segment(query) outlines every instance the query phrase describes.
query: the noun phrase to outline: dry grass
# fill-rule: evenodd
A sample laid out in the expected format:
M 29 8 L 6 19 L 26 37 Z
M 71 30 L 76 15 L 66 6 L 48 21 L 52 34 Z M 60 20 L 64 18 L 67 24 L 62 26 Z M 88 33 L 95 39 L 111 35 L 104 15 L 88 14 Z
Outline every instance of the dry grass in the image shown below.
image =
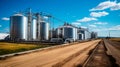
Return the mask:
M 120 38 L 112 38 L 109 40 L 116 41 L 120 42 Z
M 0 55 L 2 55 L 12 53 L 24 51 L 34 49 L 46 47 L 51 45 L 40 45 L 28 44 L 24 44 L 10 43 L 0 42 Z
M 28 49 L 33 48 L 38 46 L 35 45 L 30 45 L 24 44 L 20 44 L 8 43 L 0 43 L 0 49 L 13 50 L 15 50 L 23 48 Z

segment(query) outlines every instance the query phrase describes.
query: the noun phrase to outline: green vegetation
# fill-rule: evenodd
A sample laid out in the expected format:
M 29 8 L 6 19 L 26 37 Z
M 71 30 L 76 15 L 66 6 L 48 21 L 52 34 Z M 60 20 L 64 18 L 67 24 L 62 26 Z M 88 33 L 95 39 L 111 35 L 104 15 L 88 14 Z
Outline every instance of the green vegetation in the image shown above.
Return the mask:
M 10 43 L 0 42 L 0 55 L 8 54 L 18 52 L 22 52 L 23 51 L 35 49 L 40 48 L 42 48 L 50 46 L 51 45 L 42 45 L 28 44 L 24 44 Z

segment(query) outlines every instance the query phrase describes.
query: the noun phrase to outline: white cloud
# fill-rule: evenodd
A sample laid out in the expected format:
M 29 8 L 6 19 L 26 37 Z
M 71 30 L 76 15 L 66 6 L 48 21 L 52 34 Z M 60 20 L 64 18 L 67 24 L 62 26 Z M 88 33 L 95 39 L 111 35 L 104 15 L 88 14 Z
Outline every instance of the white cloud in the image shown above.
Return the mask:
M 90 16 L 95 17 L 100 17 L 105 16 L 109 14 L 109 13 L 104 11 L 102 12 L 92 12 L 91 11 Z
M 101 2 L 99 5 L 94 8 L 90 9 L 90 11 L 91 11 L 104 10 L 110 8 L 110 10 L 119 10 L 120 8 L 120 3 L 116 3 L 116 1 L 104 1 L 106 2 Z
M 118 25 L 108 28 L 95 28 L 91 30 L 98 31 L 110 31 L 108 30 L 115 31 L 120 31 L 120 25 Z
M 111 7 L 111 10 L 120 10 L 120 3 L 116 4 L 115 6 Z
M 88 26 L 96 28 L 98 26 L 94 25 L 90 25 Z
M 81 26 L 79 27 L 87 29 L 87 27 L 85 26 Z
M 4 17 L 1 19 L 7 21 L 10 20 L 9 18 L 5 17 Z
M 105 25 L 109 23 L 105 22 L 95 22 L 94 24 L 101 25 Z
M 98 36 L 106 37 L 109 36 L 110 33 L 110 37 L 120 37 L 120 33 L 119 35 L 120 31 L 111 31 L 105 30 L 107 31 L 98 31 Z
M 80 22 L 84 22 L 95 21 L 99 19 L 94 18 L 90 17 L 92 18 L 86 17 L 85 17 L 82 19 L 76 21 Z
M 73 25 L 78 26 L 82 24 L 78 22 L 72 22 Z
M 101 31 L 101 29 L 95 28 L 91 30 L 97 32 Z
M 48 17 L 46 16 L 42 17 L 45 19 L 48 19 Z
M 107 28 L 103 27 L 99 28 L 98 27 L 96 28 L 92 28 L 92 31 L 94 31 L 98 32 L 98 36 L 109 36 L 109 34 L 110 32 L 110 36 L 115 37 L 120 37 L 120 25 L 117 25 L 109 28 L 105 27 Z
M 107 30 L 120 30 L 120 25 L 116 25 L 116 26 L 110 28 Z

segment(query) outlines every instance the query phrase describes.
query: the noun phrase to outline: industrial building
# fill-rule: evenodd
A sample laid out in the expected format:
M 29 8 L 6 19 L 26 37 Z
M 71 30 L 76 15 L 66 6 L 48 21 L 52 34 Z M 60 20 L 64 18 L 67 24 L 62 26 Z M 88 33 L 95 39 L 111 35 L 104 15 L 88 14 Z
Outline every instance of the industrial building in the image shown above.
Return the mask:
M 56 33 L 57 31 L 57 35 L 59 38 L 63 38 L 64 40 L 68 38 L 70 38 L 74 40 L 75 42 L 77 39 L 77 28 L 69 24 L 66 24 L 66 23 L 62 26 L 57 28 Z
M 88 29 L 84 28 L 80 28 L 82 27 L 78 28 L 78 34 L 79 40 L 86 40 L 91 39 L 91 33 Z
M 82 40 L 88 40 L 92 38 L 97 38 L 97 33 L 93 32 L 92 33 L 87 29 L 79 27 L 74 26 L 68 23 L 64 23 L 64 25 L 56 28 L 56 29 L 51 30 L 50 21 L 49 22 L 43 19 L 44 16 L 43 15 L 39 13 L 35 13 L 31 12 L 31 11 L 30 9 L 27 13 L 27 14 L 20 13 L 16 13 L 10 17 L 10 39 L 13 41 L 51 41 L 52 38 L 54 38 L 53 40 L 57 38 L 58 39 L 63 39 L 63 41 L 69 40 L 73 41 Z M 48 17 L 52 17 L 50 16 L 48 15 Z
M 56 36 L 59 38 L 63 38 L 65 40 L 69 38 L 69 39 L 73 39 L 74 41 L 81 40 L 87 40 L 91 39 L 91 32 L 87 29 L 79 27 L 81 28 L 79 28 L 70 24 L 66 23 L 62 26 L 57 28 L 56 31 Z

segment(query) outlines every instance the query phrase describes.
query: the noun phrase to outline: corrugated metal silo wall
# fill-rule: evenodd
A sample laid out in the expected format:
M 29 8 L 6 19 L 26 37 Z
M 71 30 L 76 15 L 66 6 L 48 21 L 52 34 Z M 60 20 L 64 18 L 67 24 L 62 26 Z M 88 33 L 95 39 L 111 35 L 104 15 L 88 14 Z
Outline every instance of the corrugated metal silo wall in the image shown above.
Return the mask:
M 10 36 L 12 39 L 13 40 L 22 40 L 20 39 L 24 40 L 27 40 L 27 27 L 28 29 L 27 24 L 27 18 L 24 16 L 11 16 L 10 20 L 11 22 L 10 28 L 11 32 L 10 30 Z
M 41 22 L 40 25 L 40 35 L 41 33 L 40 37 L 41 35 L 41 40 L 49 40 L 49 23 L 45 22 Z
M 32 27 L 31 30 L 32 28 L 31 34 L 32 32 L 32 40 L 36 40 L 37 38 L 37 23 L 36 19 L 33 19 L 32 23 Z

